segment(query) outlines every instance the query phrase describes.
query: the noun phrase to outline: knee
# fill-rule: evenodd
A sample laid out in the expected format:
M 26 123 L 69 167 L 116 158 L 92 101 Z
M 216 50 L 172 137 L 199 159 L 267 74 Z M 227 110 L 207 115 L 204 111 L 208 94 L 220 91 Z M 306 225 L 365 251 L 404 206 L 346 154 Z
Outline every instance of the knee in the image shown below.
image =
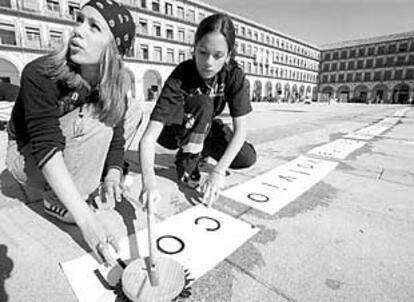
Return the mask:
M 230 168 L 235 169 L 244 169 L 248 168 L 252 166 L 256 163 L 257 159 L 257 154 L 252 144 L 248 143 L 247 142 L 240 152 L 231 165 Z

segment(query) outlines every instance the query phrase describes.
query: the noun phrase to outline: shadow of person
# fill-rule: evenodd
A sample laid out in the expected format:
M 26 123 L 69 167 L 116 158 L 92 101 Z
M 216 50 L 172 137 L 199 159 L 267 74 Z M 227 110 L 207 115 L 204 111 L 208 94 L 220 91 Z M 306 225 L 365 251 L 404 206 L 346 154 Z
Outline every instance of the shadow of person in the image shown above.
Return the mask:
M 1 171 L 0 178 L 0 184 L 1 192 L 4 196 L 12 198 L 21 201 L 22 203 L 26 203 L 26 200 L 24 195 L 18 183 L 7 169 L 3 169 L 5 170 Z
M 170 180 L 173 182 L 177 183 L 177 177 L 175 165 L 175 152 L 168 151 L 167 153 L 156 153 L 154 162 L 155 170 L 156 175 Z M 193 206 L 198 205 L 201 201 L 201 194 L 197 190 L 178 184 L 179 191 L 183 194 L 186 200 Z M 141 173 L 141 169 L 139 163 L 134 161 L 130 161 L 130 167 L 129 171 L 136 173 Z M 137 151 L 127 151 L 126 158 L 130 158 L 133 154 L 138 159 Z
M 126 228 L 126 232 L 128 237 L 130 252 L 130 259 L 140 258 L 136 233 L 136 229 L 134 223 L 137 217 L 134 206 L 123 196 L 123 202 L 117 203 L 115 209 L 121 216 L 124 224 Z
M 0 244 L 0 301 L 5 302 L 9 301 L 8 300 L 8 296 L 5 289 L 5 280 L 9 278 L 14 266 L 12 259 L 11 259 L 7 256 L 8 248 L 6 245 Z

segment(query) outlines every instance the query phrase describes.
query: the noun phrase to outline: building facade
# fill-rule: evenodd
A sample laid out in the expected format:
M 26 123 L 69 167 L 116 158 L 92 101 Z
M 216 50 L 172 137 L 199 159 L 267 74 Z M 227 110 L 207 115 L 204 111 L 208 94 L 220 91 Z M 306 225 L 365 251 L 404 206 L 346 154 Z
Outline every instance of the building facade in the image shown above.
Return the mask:
M 177 64 L 192 57 L 192 49 L 194 37 L 197 26 L 202 19 L 211 14 L 224 11 L 194 0 L 120 0 L 130 9 L 136 24 L 136 38 L 133 46 L 126 58 L 126 63 L 135 75 L 136 95 L 141 96 L 146 100 L 155 100 L 164 82 Z M 226 12 L 232 17 L 237 31 L 237 60 L 246 73 L 251 100 L 297 101 L 316 96 L 320 56 L 320 51 L 317 47 L 236 15 Z M 0 0 L 0 79 L 18 84 L 23 67 L 32 60 L 52 50 L 70 37 L 76 14 L 85 0 Z
M 407 103 L 412 102 L 414 90 L 414 31 L 385 36 L 346 42 L 324 46 L 321 51 L 320 80 L 318 89 L 320 100 L 328 100 L 333 98 L 343 102 L 393 103 Z

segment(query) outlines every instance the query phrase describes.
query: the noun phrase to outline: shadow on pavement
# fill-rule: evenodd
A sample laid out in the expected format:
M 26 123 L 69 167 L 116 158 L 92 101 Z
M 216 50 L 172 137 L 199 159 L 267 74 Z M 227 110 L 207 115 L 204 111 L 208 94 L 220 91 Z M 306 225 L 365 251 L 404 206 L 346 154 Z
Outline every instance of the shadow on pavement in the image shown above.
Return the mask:
M 4 196 L 18 200 L 22 202 L 22 203 L 26 203 L 26 201 L 19 186 L 19 185 L 10 172 L 6 169 L 5 169 L 1 172 L 0 177 L 0 184 L 1 192 Z
M 175 153 L 168 152 L 170 153 L 156 153 L 154 162 L 155 166 L 155 172 L 157 176 L 165 178 L 170 180 L 175 183 L 177 182 L 177 179 L 175 167 Z M 180 192 L 184 194 L 184 196 L 188 203 L 194 206 L 201 202 L 201 194 L 197 190 L 189 188 L 183 185 L 178 186 Z M 141 173 L 141 169 L 138 163 L 134 162 L 130 165 L 130 171 L 136 173 Z M 137 151 L 127 151 L 126 158 L 130 158 Z
M 0 301 L 5 302 L 9 301 L 8 300 L 8 296 L 5 289 L 5 280 L 9 278 L 14 266 L 12 259 L 11 259 L 7 256 L 8 248 L 6 245 L 0 244 Z

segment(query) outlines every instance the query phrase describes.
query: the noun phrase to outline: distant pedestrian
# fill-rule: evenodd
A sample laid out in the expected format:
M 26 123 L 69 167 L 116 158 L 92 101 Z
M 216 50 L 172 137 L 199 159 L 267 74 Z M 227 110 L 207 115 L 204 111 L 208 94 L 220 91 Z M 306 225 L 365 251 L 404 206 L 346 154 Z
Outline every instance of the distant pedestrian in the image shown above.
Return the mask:
M 234 60 L 235 50 L 235 32 L 232 20 L 225 14 L 216 14 L 208 17 L 201 22 L 195 34 L 194 53 L 194 58 L 180 64 L 172 73 L 165 83 L 159 98 L 151 115 L 149 124 L 142 138 L 140 148 L 140 159 L 142 170 L 143 187 L 141 196 L 144 202 L 160 200 L 160 195 L 154 172 L 154 145 L 156 141 L 168 149 L 178 149 L 175 162 L 179 183 L 195 188 L 200 184 L 204 196 L 204 202 L 211 204 L 215 200 L 224 184 L 226 172 L 228 168 L 240 169 L 249 167 L 256 162 L 256 153 L 254 147 L 245 141 L 246 137 L 246 117 L 252 110 L 243 71 Z M 199 165 L 201 157 L 211 156 L 218 161 L 215 167 L 203 183 L 200 183 Z M 219 119 L 215 117 L 223 111 L 227 103 L 233 124 L 234 132 Z
M 131 73 L 124 64 L 122 57 L 129 49 L 135 34 L 135 26 L 129 10 L 112 0 L 108 1 L 91 0 L 84 5 L 80 11 L 72 35 L 63 48 L 31 62 L 24 68 L 21 79 L 21 89 L 13 110 L 9 128 L 9 142 L 6 162 L 9 170 L 19 182 L 43 190 L 44 212 L 66 223 L 77 223 L 85 240 L 92 250 L 106 262 L 114 262 L 108 251 L 108 244 L 118 247 L 117 241 L 110 230 L 98 219 L 93 210 L 85 201 L 100 184 L 101 176 L 104 180 L 102 187 L 105 199 L 98 203 L 99 208 L 106 209 L 114 206 L 115 199 L 120 201 L 121 193 L 121 176 L 124 158 L 124 148 L 132 138 L 141 118 L 139 106 L 133 98 Z

